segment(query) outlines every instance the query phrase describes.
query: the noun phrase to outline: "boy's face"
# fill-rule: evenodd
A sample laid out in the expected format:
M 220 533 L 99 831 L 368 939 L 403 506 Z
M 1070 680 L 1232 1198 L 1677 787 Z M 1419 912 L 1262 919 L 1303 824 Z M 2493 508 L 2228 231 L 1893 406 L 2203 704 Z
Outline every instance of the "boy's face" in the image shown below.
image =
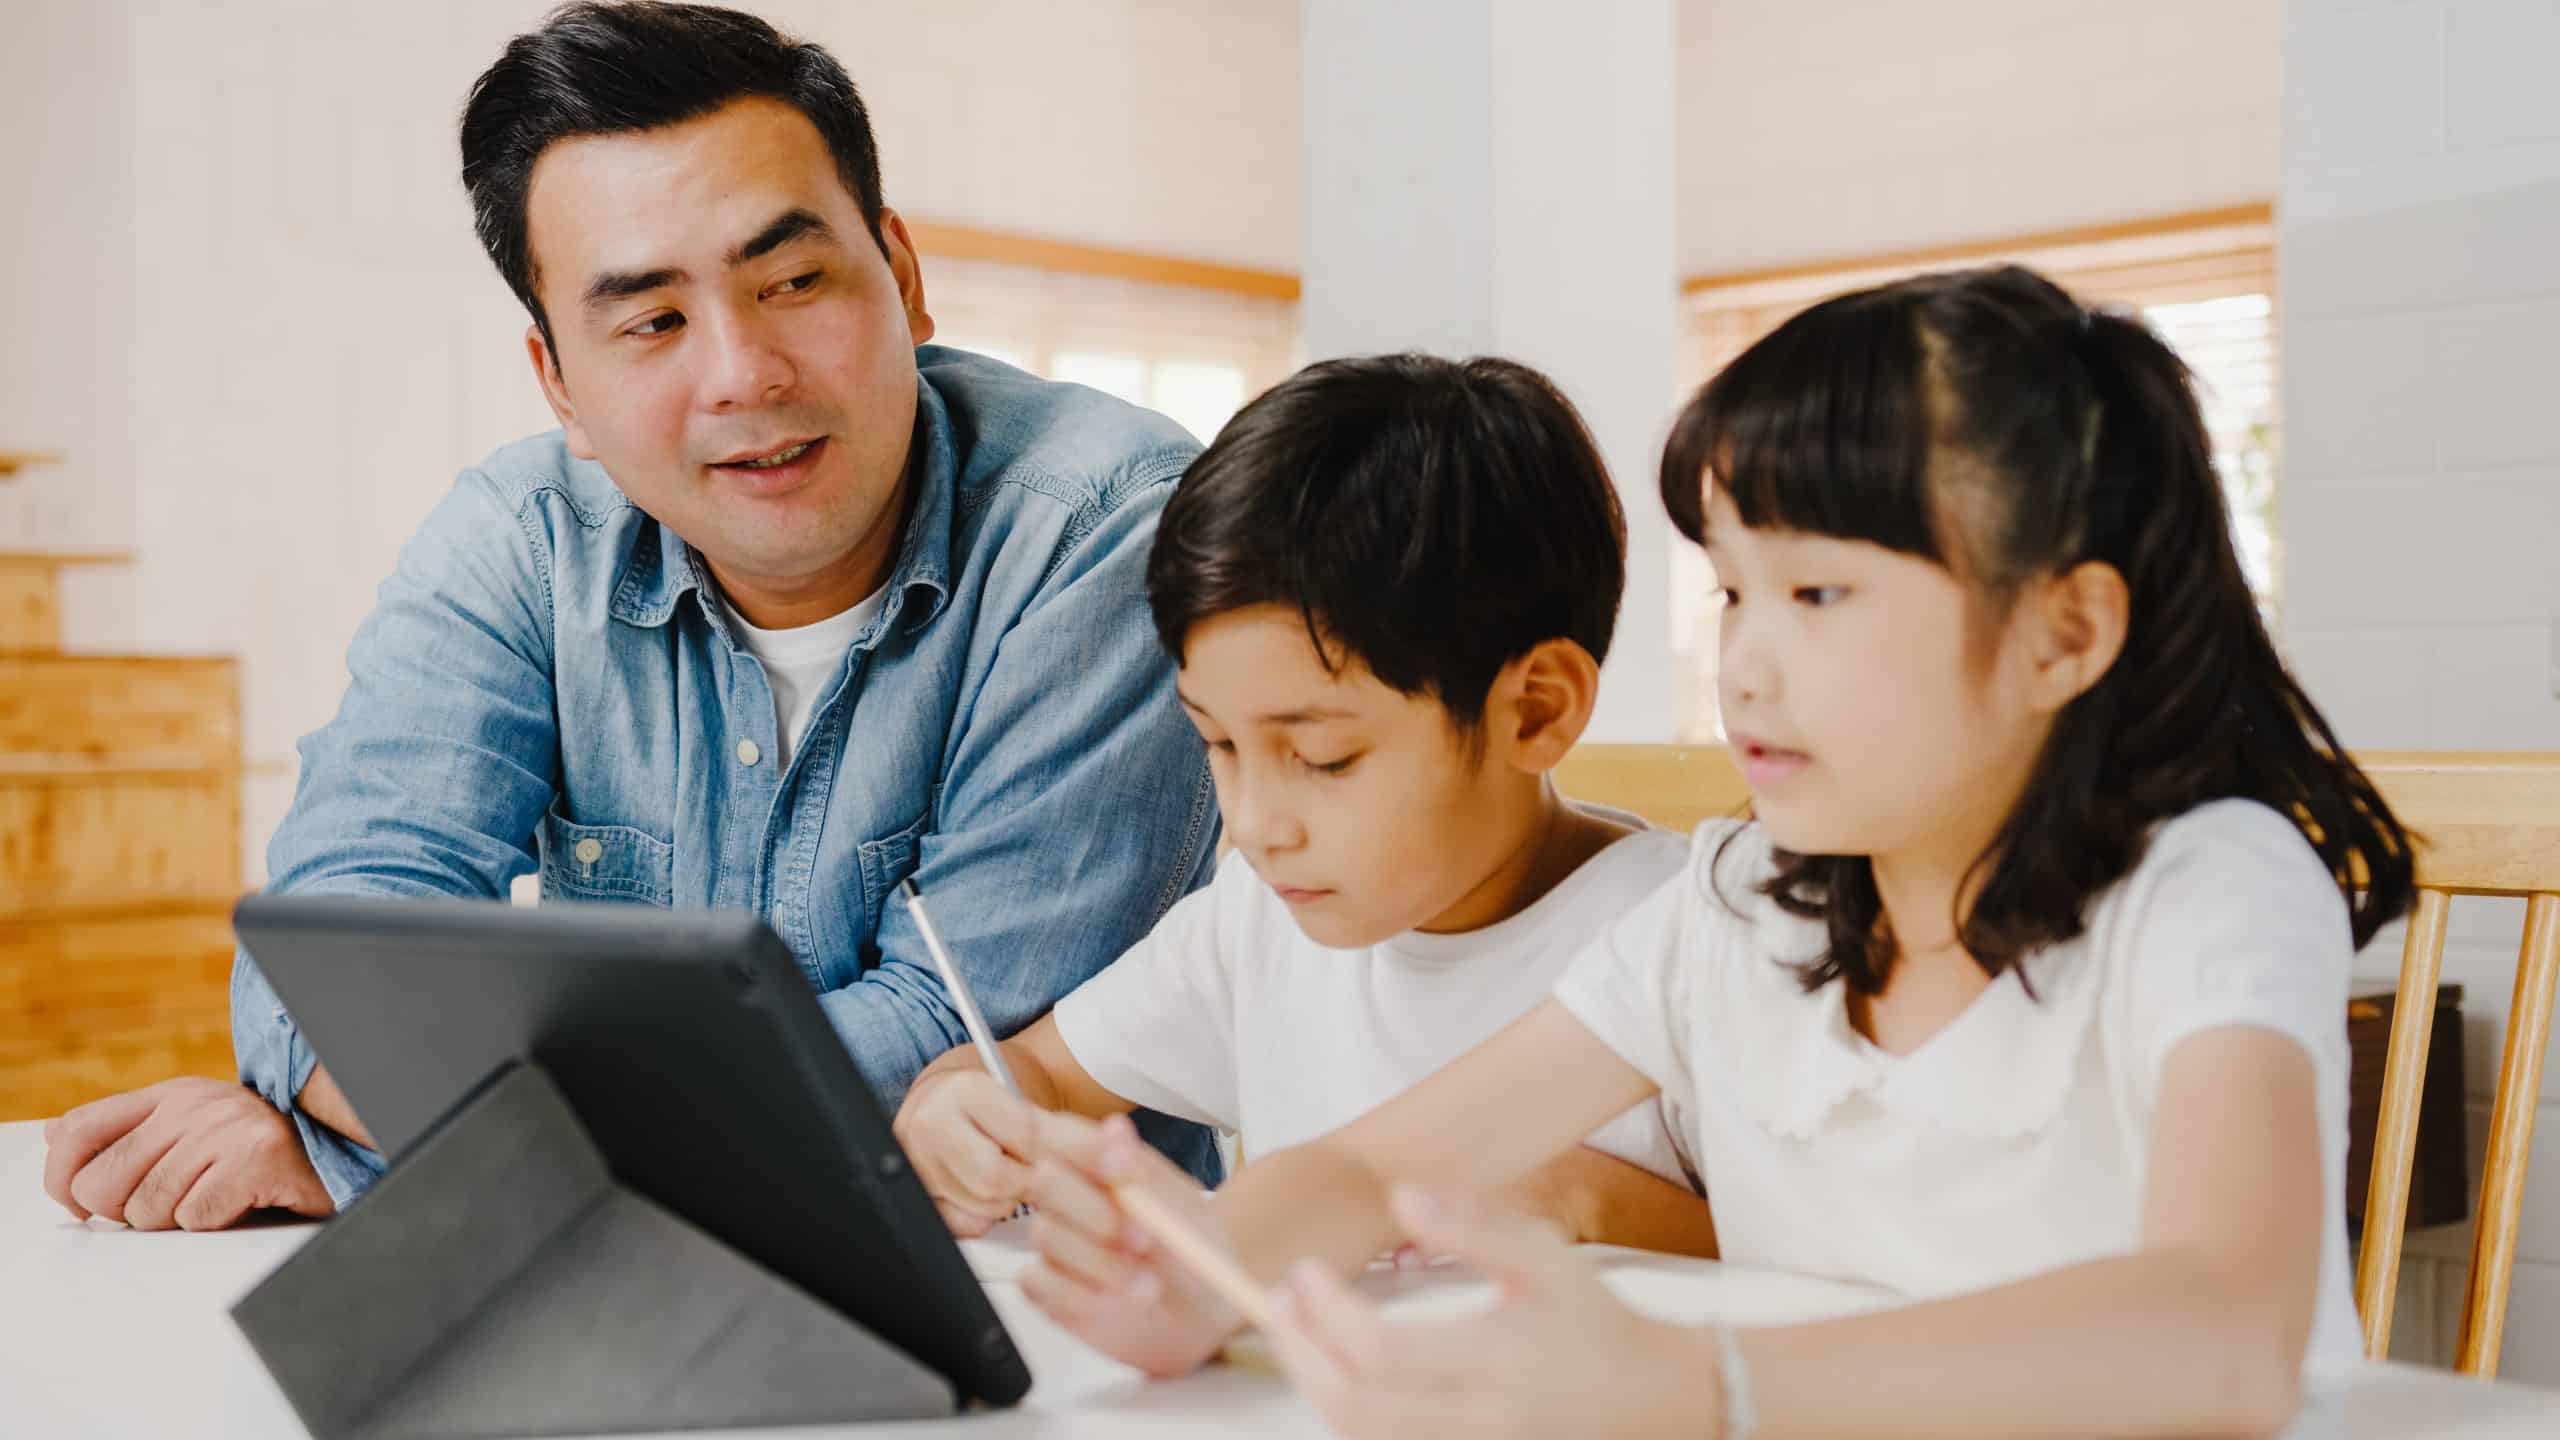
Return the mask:
M 1228 838 L 1314 941 L 1330 947 L 1356 949 L 1451 915 L 1522 843 L 1523 794 L 1535 797 L 1538 782 L 1490 752 L 1476 756 L 1435 698 L 1402 695 L 1353 658 L 1329 673 L 1295 610 L 1259 605 L 1195 624 L 1186 637 L 1178 683 L 1181 699 L 1208 747 Z

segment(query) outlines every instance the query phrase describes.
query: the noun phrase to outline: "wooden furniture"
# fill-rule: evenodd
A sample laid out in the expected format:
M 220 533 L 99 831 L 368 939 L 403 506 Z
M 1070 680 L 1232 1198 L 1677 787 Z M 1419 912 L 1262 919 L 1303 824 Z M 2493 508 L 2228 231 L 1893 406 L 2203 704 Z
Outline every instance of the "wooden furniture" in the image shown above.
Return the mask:
M 58 578 L 67 566 L 116 562 L 119 556 L 0 552 L 0 1120 L 46 1117 L 104 1094 L 184 1073 L 233 1075 L 228 1019 L 229 908 L 240 887 L 240 704 L 237 666 L 233 660 L 62 654 Z
M 130 555 L 107 552 L 0 551 L 0 651 L 54 652 L 61 648 L 61 580 L 64 571 L 80 567 L 130 564 Z
M 0 448 L 0 479 L 5 479 L 16 474 L 20 470 L 46 464 L 58 463 L 62 457 L 56 452 L 11 451 Z
M 2525 896 L 2529 907 L 2475 1214 L 2470 1283 L 2463 1318 L 2458 1368 L 2473 1375 L 2494 1376 L 2515 1252 L 2515 1238 L 2560 965 L 2560 753 L 2372 752 L 2356 756 L 2405 825 L 2418 833 L 2419 901 L 2409 921 L 2373 1152 L 2356 1289 L 2370 1357 L 2386 1355 L 2450 899 L 2456 895 Z M 1707 816 L 1741 814 L 1749 800 L 1737 770 L 1722 746 L 1578 746 L 1555 773 L 1563 793 L 1633 811 L 1660 825 L 1688 828 Z
M 2438 986 L 2404 1224 L 2425 1227 L 2466 1223 L 2473 1218 L 2473 1173 L 2469 1165 L 2464 1090 L 2466 1040 L 2463 1028 L 2463 984 L 2447 983 Z M 2356 1244 L 2363 1231 L 2371 1189 L 2372 1143 L 2378 1131 L 2397 999 L 2391 982 L 2360 981 L 2347 1006 L 2350 1067 L 2347 1121 L 2349 1140 L 2345 1202 L 2349 1244 Z
M 2439 979 L 2450 900 L 2457 895 L 2524 896 L 2528 909 L 2482 1171 L 2456 1368 L 2473 1375 L 2495 1375 L 2515 1254 L 2515 1241 L 2560 968 L 2560 753 L 2377 752 L 2358 756 L 2404 824 L 2418 833 L 2419 901 L 2408 924 L 2358 1271 L 2358 1298 L 2370 1357 L 2386 1355 L 2417 1125 L 2430 1042 L 2429 1003 Z
M 1746 812 L 1750 799 L 1748 788 L 1728 749 L 1720 745 L 1675 745 L 1583 744 L 1571 750 L 1552 774 L 1558 790 L 1568 796 L 1629 811 L 1658 827 L 1686 832 L 1709 818 L 1738 816 Z

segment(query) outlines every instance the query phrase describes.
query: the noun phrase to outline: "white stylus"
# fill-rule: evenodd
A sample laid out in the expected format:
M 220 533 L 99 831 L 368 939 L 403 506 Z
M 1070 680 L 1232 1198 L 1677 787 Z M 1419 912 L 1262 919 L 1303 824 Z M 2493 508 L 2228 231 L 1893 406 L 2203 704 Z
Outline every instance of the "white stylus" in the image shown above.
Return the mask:
M 900 883 L 906 903 L 942 980 L 986 1069 L 1009 1091 L 1018 1097 L 1022 1094 L 1007 1065 L 997 1041 L 985 1021 L 968 986 L 961 977 L 942 938 L 925 907 L 920 890 L 910 878 Z

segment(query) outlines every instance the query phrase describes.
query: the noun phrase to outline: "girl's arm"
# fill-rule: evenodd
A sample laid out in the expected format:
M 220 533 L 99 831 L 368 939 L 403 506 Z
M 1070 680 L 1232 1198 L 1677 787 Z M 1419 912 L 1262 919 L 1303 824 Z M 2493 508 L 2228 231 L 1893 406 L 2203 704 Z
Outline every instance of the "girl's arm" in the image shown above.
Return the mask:
M 2271 1031 L 2229 1027 L 2199 1032 L 2173 1048 L 2164 1071 L 2139 1249 L 1965 1296 L 1840 1320 L 1736 1334 L 1762 1436 L 2264 1435 L 2280 1429 L 2294 1413 L 2316 1298 L 2324 1216 L 2336 1200 L 2322 1183 L 2314 1067 L 2297 1044 Z M 1504 1282 L 1505 1302 L 1483 1315 L 1450 1324 L 1394 1324 L 1324 1271 L 1300 1272 L 1282 1294 L 1288 1324 L 1273 1339 L 1301 1384 L 1338 1430 L 1359 1440 L 1428 1430 L 1453 1436 L 1531 1433 L 1720 1436 L 1727 1382 L 1715 1334 L 1638 1318 L 1549 1233 L 1408 1195 L 1404 1214 L 1422 1244 L 1464 1254 Z
M 1324 1139 L 1275 1153 L 1243 1169 L 1213 1197 L 1141 1143 L 1123 1118 L 1101 1125 L 1061 1116 L 1045 1116 L 1028 1197 L 1037 1208 L 1031 1234 L 1043 1260 L 1019 1277 L 1024 1296 L 1096 1349 L 1155 1375 L 1182 1375 L 1209 1358 L 1243 1323 L 1241 1315 L 1167 1253 L 1121 1207 L 1113 1191 L 1140 1186 L 1215 1242 L 1225 1244 L 1255 1278 L 1268 1285 L 1300 1258 L 1316 1258 L 1338 1273 L 1353 1273 L 1400 1238 L 1387 1204 L 1391 1184 L 1425 1185 L 1453 1195 L 1479 1195 L 1519 1178 L 1655 1091 L 1650 1081 L 1623 1062 L 1564 1008 L 1550 1000 L 1403 1094 Z
M 1551 999 L 1407 1091 L 1336 1132 L 1245 1167 L 1214 1196 L 1214 1212 L 1247 1270 L 1266 1283 L 1276 1282 L 1300 1258 L 1317 1258 L 1339 1273 L 1352 1273 L 1403 1238 L 1387 1204 L 1391 1187 L 1402 1183 L 1448 1196 L 1475 1197 L 1519 1179 L 1656 1091 L 1654 1085 Z

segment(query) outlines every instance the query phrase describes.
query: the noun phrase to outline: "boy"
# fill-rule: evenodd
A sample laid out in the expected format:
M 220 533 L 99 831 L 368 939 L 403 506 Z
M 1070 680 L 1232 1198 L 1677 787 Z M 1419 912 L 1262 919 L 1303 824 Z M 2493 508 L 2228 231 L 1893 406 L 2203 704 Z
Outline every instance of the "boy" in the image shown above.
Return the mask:
M 1683 866 L 1687 842 L 1626 815 L 1561 801 L 1545 777 L 1588 723 L 1623 584 L 1624 522 L 1603 465 L 1572 406 L 1539 374 L 1510 362 L 1402 355 L 1316 364 L 1251 403 L 1193 463 L 1163 512 L 1148 569 L 1158 636 L 1179 663 L 1178 697 L 1205 741 L 1232 849 L 1210 887 L 1183 900 L 1138 944 L 1003 1046 L 1023 1098 L 999 1085 L 963 1045 L 921 1074 L 896 1119 L 896 1134 L 955 1232 L 977 1235 L 1015 1210 L 1037 1158 L 1038 1108 L 1098 1117 L 1142 1106 L 1235 1130 L 1253 1154 L 1304 1143 L 1346 1123 L 1462 1054 L 1545 998 L 1580 944 Z M 1711 1254 L 1713 1233 L 1656 1104 L 1624 1114 L 1504 1199 L 1577 1238 Z

